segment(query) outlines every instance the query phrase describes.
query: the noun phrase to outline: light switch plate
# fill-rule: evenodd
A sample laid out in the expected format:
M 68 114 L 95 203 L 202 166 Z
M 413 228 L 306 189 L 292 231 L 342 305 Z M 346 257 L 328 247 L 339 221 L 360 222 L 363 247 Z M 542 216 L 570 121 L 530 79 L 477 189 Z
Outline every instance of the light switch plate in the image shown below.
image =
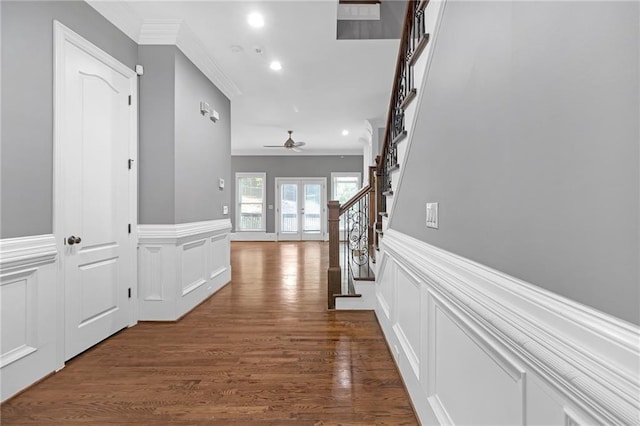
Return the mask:
M 226 214 L 224 215 L 228 214 L 228 207 L 229 206 L 225 205 L 223 207 L 223 214 Z
M 225 180 L 221 178 L 219 178 L 219 187 L 220 189 L 224 189 L 225 184 Z
M 434 203 L 426 203 L 426 227 L 431 228 L 438 229 L 438 202 Z

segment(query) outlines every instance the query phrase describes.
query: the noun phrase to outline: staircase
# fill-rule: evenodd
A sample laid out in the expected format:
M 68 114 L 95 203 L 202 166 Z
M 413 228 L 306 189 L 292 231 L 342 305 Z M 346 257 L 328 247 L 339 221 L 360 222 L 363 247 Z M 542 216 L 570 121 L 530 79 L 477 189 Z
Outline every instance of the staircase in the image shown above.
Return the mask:
M 395 196 L 402 180 L 403 166 L 412 138 L 412 130 L 415 126 L 417 98 L 423 95 L 420 91 L 424 84 L 428 70 L 430 54 L 430 34 L 435 34 L 442 6 L 439 1 L 419 0 L 409 0 L 407 7 L 399 49 L 388 112 L 383 148 L 376 160 L 376 165 L 370 168 L 370 183 L 341 207 L 337 201 L 329 201 L 329 220 L 330 264 L 328 274 L 328 309 L 374 309 L 376 304 L 375 287 L 375 273 L 379 266 L 375 261 L 375 256 L 385 232 L 393 215 Z M 339 230 L 343 223 L 343 232 Z

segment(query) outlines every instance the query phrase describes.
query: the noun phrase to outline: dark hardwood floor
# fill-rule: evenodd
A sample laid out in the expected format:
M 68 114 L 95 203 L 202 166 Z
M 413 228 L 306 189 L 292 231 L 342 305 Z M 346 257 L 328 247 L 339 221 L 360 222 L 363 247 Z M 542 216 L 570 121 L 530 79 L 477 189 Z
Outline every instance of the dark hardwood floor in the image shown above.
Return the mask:
M 78 423 L 151 425 L 155 424 L 284 425 L 368 424 L 417 424 L 408 396 L 372 312 L 327 312 L 326 307 L 326 274 L 328 262 L 328 246 L 323 242 L 281 243 L 232 242 L 233 279 L 231 283 L 176 323 L 141 323 L 114 336 L 70 361 L 65 368 L 2 405 L 0 422 L 4 425 L 20 424 L 63 425 Z

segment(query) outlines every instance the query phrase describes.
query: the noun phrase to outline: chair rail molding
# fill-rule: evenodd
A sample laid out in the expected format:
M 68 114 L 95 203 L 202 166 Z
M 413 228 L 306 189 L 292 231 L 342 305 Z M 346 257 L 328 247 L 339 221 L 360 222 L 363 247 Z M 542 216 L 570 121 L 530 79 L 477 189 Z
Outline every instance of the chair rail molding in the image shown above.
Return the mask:
M 230 237 L 231 223 L 229 219 L 207 221 L 170 225 L 138 225 L 139 248 L 138 252 L 139 264 L 139 300 L 140 320 L 155 321 L 176 321 L 232 280 L 231 279 L 230 250 Z
M 429 405 L 441 423 L 460 423 L 469 418 L 471 409 L 458 404 L 446 394 L 459 378 L 447 371 L 469 371 L 467 380 L 483 379 L 478 383 L 489 383 L 485 395 L 519 395 L 502 414 L 515 421 L 534 424 L 543 420 L 535 416 L 548 415 L 563 423 L 568 413 L 589 423 L 620 424 L 640 424 L 640 328 L 636 326 L 485 266 L 430 245 L 389 228 L 385 233 L 381 249 L 384 258 L 376 286 L 377 303 L 376 314 L 405 379 L 415 406 Z M 497 422 L 500 412 L 485 419 Z M 498 412 L 504 408 L 497 402 Z M 420 324 L 412 324 L 418 317 Z
M 21 269 L 35 267 L 56 261 L 57 253 L 55 238 L 52 234 L 32 236 L 4 239 L 0 240 L 0 267 L 2 274 L 15 269 Z
M 54 235 L 48 234 L 5 239 L 0 240 L 0 299 L 2 307 L 0 311 L 0 323 L 2 340 L 0 350 L 0 401 L 4 401 L 59 368 L 57 356 L 57 349 L 60 342 L 56 327 L 57 321 L 56 301 L 59 293 L 57 274 L 58 254 Z

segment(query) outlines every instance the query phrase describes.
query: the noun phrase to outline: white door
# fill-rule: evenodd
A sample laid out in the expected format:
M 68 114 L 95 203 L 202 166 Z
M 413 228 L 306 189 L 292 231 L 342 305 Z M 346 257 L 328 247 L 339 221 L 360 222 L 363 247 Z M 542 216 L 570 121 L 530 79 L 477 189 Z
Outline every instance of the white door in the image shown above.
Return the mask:
M 326 229 L 326 178 L 276 178 L 277 215 L 276 216 L 278 240 L 324 240 Z
M 135 185 L 132 181 L 130 166 L 135 153 L 135 116 L 134 95 L 137 83 L 135 73 L 58 23 L 56 29 L 56 57 L 58 61 L 56 85 L 56 121 L 61 127 L 56 139 L 56 198 L 56 235 L 63 239 L 62 258 L 64 281 L 65 345 L 64 360 L 71 358 L 132 323 L 132 302 L 130 298 L 135 282 L 135 239 L 131 233 L 133 224 L 131 203 L 135 200 Z

